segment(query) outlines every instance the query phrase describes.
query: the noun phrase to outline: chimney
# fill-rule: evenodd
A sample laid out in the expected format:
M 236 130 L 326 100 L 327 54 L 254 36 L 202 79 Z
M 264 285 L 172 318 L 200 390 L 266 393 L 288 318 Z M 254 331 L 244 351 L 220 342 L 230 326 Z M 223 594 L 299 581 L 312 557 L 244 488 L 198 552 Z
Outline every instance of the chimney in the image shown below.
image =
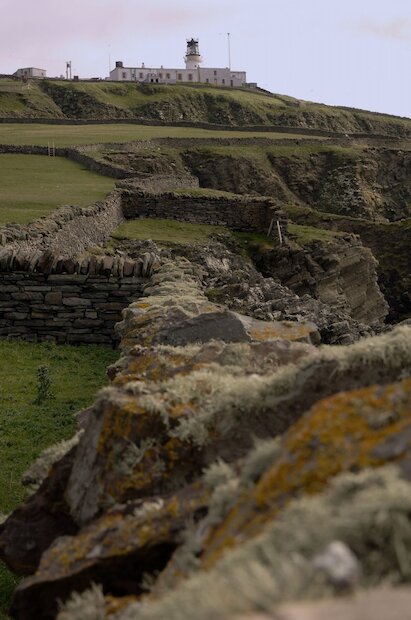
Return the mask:
M 123 68 L 123 62 L 121 61 L 116 61 L 116 68 Z

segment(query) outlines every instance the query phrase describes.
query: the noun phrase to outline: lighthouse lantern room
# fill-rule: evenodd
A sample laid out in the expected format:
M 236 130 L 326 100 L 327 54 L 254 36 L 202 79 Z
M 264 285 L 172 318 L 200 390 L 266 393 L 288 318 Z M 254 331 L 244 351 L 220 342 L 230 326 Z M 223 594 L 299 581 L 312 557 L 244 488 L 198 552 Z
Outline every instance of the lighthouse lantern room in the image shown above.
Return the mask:
M 199 40 L 194 38 L 190 39 L 187 39 L 187 50 L 185 58 L 186 69 L 190 70 L 199 68 L 199 67 L 203 60 L 200 54 L 199 49 Z

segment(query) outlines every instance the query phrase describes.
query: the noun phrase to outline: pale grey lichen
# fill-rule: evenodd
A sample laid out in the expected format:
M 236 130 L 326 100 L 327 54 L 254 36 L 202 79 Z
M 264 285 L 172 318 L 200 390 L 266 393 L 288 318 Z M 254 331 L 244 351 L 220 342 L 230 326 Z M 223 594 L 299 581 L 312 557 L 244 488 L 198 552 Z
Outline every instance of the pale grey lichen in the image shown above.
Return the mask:
M 22 484 L 28 489 L 29 493 L 33 493 L 39 488 L 41 484 L 46 478 L 52 465 L 63 458 L 70 450 L 78 444 L 83 431 L 79 431 L 70 439 L 62 441 L 44 450 L 36 460 L 30 466 L 22 476 Z
M 281 451 L 281 442 L 280 438 L 273 438 L 275 439 L 261 440 L 257 440 L 254 449 L 250 451 L 246 458 L 241 471 L 240 484 L 246 487 L 256 483 L 267 469 L 275 462 Z
M 150 438 L 142 439 L 138 445 L 134 443 L 126 438 L 123 438 L 121 442 L 116 443 L 113 450 L 113 461 L 116 472 L 122 475 L 130 475 L 134 469 L 143 459 L 147 451 L 154 447 L 156 443 L 154 438 Z
M 101 586 L 92 584 L 91 588 L 81 593 L 73 593 L 69 600 L 62 604 L 56 620 L 105 620 L 106 616 L 105 609 L 105 601 L 103 592 Z
M 131 605 L 118 615 L 118 620 L 183 620 L 194 618 L 198 620 L 221 620 L 236 614 L 254 609 L 271 612 L 279 602 L 291 599 L 312 598 L 336 593 L 336 585 L 314 566 L 314 558 L 335 540 L 341 541 L 358 559 L 362 566 L 361 586 L 369 586 L 384 582 L 396 583 L 411 580 L 411 573 L 408 559 L 411 553 L 411 485 L 400 478 L 394 466 L 372 471 L 365 471 L 359 474 L 344 474 L 336 478 L 324 494 L 298 500 L 289 506 L 280 517 L 266 527 L 261 535 L 243 544 L 235 550 L 228 550 L 215 567 L 207 572 L 196 573 L 159 599 Z
M 206 468 L 203 473 L 203 480 L 205 485 L 209 490 L 214 491 L 218 487 L 236 478 L 236 475 L 231 465 L 221 459 L 218 459 Z

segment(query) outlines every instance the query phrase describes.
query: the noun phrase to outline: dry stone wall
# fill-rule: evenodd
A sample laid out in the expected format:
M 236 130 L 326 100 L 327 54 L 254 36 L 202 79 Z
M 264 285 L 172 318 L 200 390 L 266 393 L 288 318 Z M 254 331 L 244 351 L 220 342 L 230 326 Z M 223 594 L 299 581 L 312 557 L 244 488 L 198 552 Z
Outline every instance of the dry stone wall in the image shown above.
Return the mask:
M 48 340 L 75 344 L 86 343 L 117 344 L 114 325 L 122 319 L 122 311 L 142 295 L 144 282 L 152 273 L 158 262 L 157 256 L 147 253 L 137 260 L 129 260 L 119 256 L 96 256 L 85 252 L 93 245 L 103 245 L 124 218 L 149 217 L 174 219 L 192 222 L 223 225 L 236 230 L 266 232 L 272 220 L 281 220 L 284 235 L 286 232 L 287 220 L 272 200 L 248 197 L 182 194 L 175 192 L 154 193 L 154 189 L 178 186 L 185 182 L 181 175 L 173 179 L 152 177 L 145 183 L 140 179 L 130 182 L 133 189 L 118 188 L 104 200 L 87 207 L 62 207 L 52 214 L 25 226 L 10 224 L 0 229 L 0 337 L 17 337 L 33 341 Z M 198 181 L 189 176 L 185 181 L 191 188 L 197 188 Z
M 122 310 L 141 296 L 144 283 L 151 273 L 157 259 L 153 254 L 146 253 L 138 261 L 126 260 L 120 257 L 90 257 L 77 261 L 72 259 L 60 260 L 49 252 L 44 254 L 33 254 L 31 262 L 15 253 L 3 251 L 0 255 L 0 337 L 19 338 L 32 341 L 53 340 L 59 343 L 82 344 L 117 344 L 118 339 L 113 326 L 122 319 Z
M 85 250 L 93 244 L 100 245 L 107 241 L 113 230 L 124 221 L 120 194 L 114 190 L 105 200 L 86 207 L 79 207 L 65 206 L 58 209 L 49 216 L 41 218 L 27 225 L 9 224 L 0 229 L 0 246 L 30 255 L 36 250 L 41 251 L 50 250 L 55 254 L 67 258 L 75 256 Z
M 124 191 L 122 195 L 123 213 L 126 219 L 133 219 L 141 217 L 160 218 L 215 225 L 222 225 L 238 231 L 251 231 L 267 233 L 272 220 L 279 220 L 285 236 L 287 232 L 287 220 L 284 214 L 275 204 L 272 200 L 264 198 L 202 195 L 195 196 L 188 194 L 181 194 L 170 192 L 157 194 L 139 191 Z
M 118 166 L 115 166 L 108 163 L 104 163 L 88 155 L 85 149 L 81 147 L 74 148 L 64 147 L 56 147 L 54 152 L 56 156 L 65 157 L 80 163 L 90 170 L 115 179 L 123 179 L 136 176 L 134 172 L 126 170 Z M 0 153 L 7 154 L 13 154 L 48 155 L 48 146 L 26 145 L 8 145 L 0 144 Z

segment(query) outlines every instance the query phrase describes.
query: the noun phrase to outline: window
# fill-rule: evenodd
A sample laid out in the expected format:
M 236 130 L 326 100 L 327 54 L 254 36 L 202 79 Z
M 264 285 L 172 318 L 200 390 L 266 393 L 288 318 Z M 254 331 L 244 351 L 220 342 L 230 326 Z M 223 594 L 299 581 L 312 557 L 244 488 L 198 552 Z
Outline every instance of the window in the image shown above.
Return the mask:
M 167 73 L 166 75 L 166 79 L 170 79 L 171 75 L 170 77 L 170 73 Z
M 180 72 L 178 75 L 178 80 L 182 81 L 180 80 L 182 80 L 182 75 Z
M 126 79 L 127 75 L 126 72 L 122 72 L 122 79 Z
M 209 83 L 209 78 L 206 78 L 206 83 Z
M 230 82 L 231 87 L 235 86 L 234 85 L 234 81 L 232 79 Z
M 162 79 L 163 77 L 163 73 L 159 73 L 159 78 Z
M 144 78 L 144 75 L 141 71 L 139 74 L 139 78 L 142 79 Z
M 222 82 L 223 86 L 225 84 L 225 80 L 223 77 Z
M 191 81 L 193 80 L 193 75 L 192 74 L 188 74 L 188 78 L 190 82 Z
M 214 76 L 217 76 L 217 72 L 218 71 L 214 70 Z

